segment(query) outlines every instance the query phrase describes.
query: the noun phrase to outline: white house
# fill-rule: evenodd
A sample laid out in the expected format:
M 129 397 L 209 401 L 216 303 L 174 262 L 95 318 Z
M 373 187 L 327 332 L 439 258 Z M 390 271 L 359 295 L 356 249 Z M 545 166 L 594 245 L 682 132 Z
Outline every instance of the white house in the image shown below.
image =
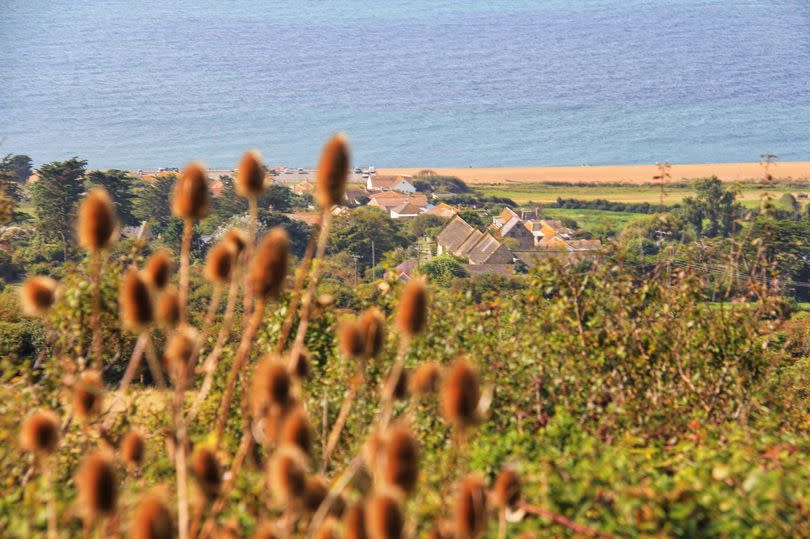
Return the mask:
M 405 177 L 397 176 L 382 176 L 374 174 L 375 175 L 369 175 L 366 186 L 368 191 L 396 191 L 409 194 L 416 192 L 416 188 Z

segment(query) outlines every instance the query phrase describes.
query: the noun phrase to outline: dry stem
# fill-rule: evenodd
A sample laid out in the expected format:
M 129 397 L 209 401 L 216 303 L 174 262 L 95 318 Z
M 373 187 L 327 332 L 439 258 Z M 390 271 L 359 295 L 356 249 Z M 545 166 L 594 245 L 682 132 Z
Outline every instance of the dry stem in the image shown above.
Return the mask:
M 181 324 L 186 323 L 187 317 L 187 306 L 189 278 L 190 249 L 191 245 L 193 226 L 193 220 L 189 218 L 185 218 L 184 223 L 181 250 L 179 284 L 179 309 L 180 307 L 179 319 Z
M 100 251 L 94 250 L 91 255 L 91 281 L 93 289 L 92 292 L 92 310 L 91 327 L 92 325 L 91 357 L 95 364 L 96 368 L 102 368 L 102 343 L 100 319 L 100 304 L 101 272 L 102 261 Z

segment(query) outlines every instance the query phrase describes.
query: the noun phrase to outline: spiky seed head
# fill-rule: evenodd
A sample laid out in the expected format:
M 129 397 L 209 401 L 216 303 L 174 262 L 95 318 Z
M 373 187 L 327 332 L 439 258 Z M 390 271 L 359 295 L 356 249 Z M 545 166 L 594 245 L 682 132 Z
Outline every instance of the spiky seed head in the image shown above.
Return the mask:
M 408 428 L 403 425 L 396 425 L 389 432 L 383 455 L 383 463 L 381 471 L 381 477 L 386 484 L 400 489 L 407 494 L 412 493 L 417 483 L 419 474 L 419 455 L 418 444 L 414 436 Z
M 328 486 L 325 479 L 320 476 L 312 476 L 306 479 L 306 485 L 303 497 L 303 507 L 306 512 L 314 513 L 325 499 L 328 493 Z
M 136 270 L 130 268 L 123 278 L 120 286 L 119 297 L 119 308 L 121 320 L 125 328 L 134 332 L 138 332 L 149 326 L 154 321 L 153 304 L 148 286 Z
M 425 331 L 427 316 L 427 290 L 423 279 L 416 278 L 410 280 L 406 285 L 401 296 L 396 319 L 397 328 L 407 337 L 412 337 Z
M 20 302 L 24 313 L 28 316 L 42 316 L 48 311 L 55 301 L 56 297 L 57 281 L 45 276 L 34 276 L 26 279 L 20 289 Z
M 367 358 L 374 358 L 378 357 L 382 350 L 384 344 L 385 334 L 385 319 L 383 314 L 376 307 L 371 307 L 363 312 L 358 319 L 358 325 L 363 336 L 364 344 L 364 352 Z
M 521 484 L 520 477 L 514 469 L 510 468 L 505 468 L 498 476 L 492 491 L 492 500 L 495 506 L 503 510 L 507 508 L 511 509 L 515 509 L 520 501 L 521 495 Z
M 289 372 L 294 376 L 301 379 L 306 378 L 310 372 L 310 355 L 308 350 L 302 347 L 298 353 L 290 356 L 288 367 Z
M 223 236 L 221 242 L 230 244 L 233 247 L 237 257 L 243 252 L 247 245 L 248 241 L 247 234 L 239 228 L 230 228 Z
M 76 477 L 79 505 L 88 517 L 93 518 L 112 515 L 116 509 L 118 493 L 118 483 L 112 458 L 105 452 L 99 450 L 88 455 L 82 463 Z
M 297 504 L 301 501 L 306 489 L 307 467 L 307 457 L 297 446 L 283 445 L 277 450 L 270 461 L 268 471 L 270 488 L 275 498 L 280 502 L 286 504 Z
M 355 504 L 346 511 L 343 519 L 344 529 L 344 539 L 368 539 L 365 526 L 365 512 L 363 506 L 360 504 Z
M 197 330 L 190 326 L 184 325 L 177 328 L 168 339 L 164 352 L 164 358 L 168 372 L 174 377 L 184 376 L 190 364 L 195 349 L 198 336 Z
M 77 234 L 79 245 L 89 251 L 96 251 L 106 248 L 115 242 L 117 233 L 117 220 L 113 204 L 106 190 L 102 188 L 95 188 L 88 192 L 80 204 L 78 212 L 78 219 Z
M 134 518 L 131 525 L 130 537 L 133 539 L 171 539 L 174 533 L 173 526 L 172 515 L 165 500 L 159 495 L 155 493 L 147 493 L 141 499 L 135 512 Z
M 56 449 L 58 445 L 60 437 L 60 429 L 58 416 L 53 411 L 46 409 L 37 409 L 28 416 L 23 422 L 20 433 L 20 445 L 23 450 L 44 455 L 52 454 Z
M 385 382 L 384 389 L 384 394 L 389 394 L 396 400 L 405 400 L 408 396 L 408 387 L 409 371 L 403 367 L 395 381 L 393 378 L 394 374 L 390 373 Z
M 249 150 L 243 156 L 238 166 L 235 185 L 237 193 L 244 197 L 256 197 L 260 195 L 264 189 L 265 172 L 261 160 L 261 156 L 259 152 L 255 150 Z
M 190 163 L 181 172 L 176 180 L 172 194 L 171 204 L 173 216 L 183 219 L 199 219 L 207 215 L 209 206 L 208 178 L 206 170 L 201 163 Z
M 227 242 L 219 241 L 210 251 L 206 259 L 205 274 L 206 278 L 213 282 L 220 283 L 229 281 L 236 261 L 236 253 L 232 244 Z
M 193 451 L 191 462 L 191 470 L 201 490 L 209 501 L 214 499 L 220 492 L 222 481 L 222 475 L 219 461 L 215 453 L 211 448 L 204 446 L 199 446 Z
M 460 484 L 454 509 L 454 525 L 457 537 L 461 539 L 476 539 L 483 536 L 487 527 L 487 493 L 484 481 L 476 475 L 469 475 Z
M 302 406 L 296 406 L 296 408 L 285 417 L 281 431 L 280 444 L 294 445 L 306 454 L 310 454 L 312 448 L 313 438 L 313 434 L 308 417 Z
M 436 362 L 426 362 L 414 369 L 410 377 L 409 386 L 411 393 L 416 396 L 420 397 L 437 392 L 439 382 L 441 377 L 441 366 Z
M 120 448 L 122 461 L 127 465 L 133 468 L 139 468 L 143 461 L 145 453 L 145 441 L 143 435 L 137 430 L 132 429 L 128 432 L 122 440 Z
M 276 355 L 268 354 L 263 357 L 257 365 L 253 374 L 251 389 L 251 401 L 253 405 L 254 412 L 257 417 L 262 416 L 269 407 L 284 407 L 290 402 L 292 382 L 291 377 L 284 362 Z
M 157 305 L 157 319 L 160 325 L 165 329 L 174 329 L 179 322 L 180 316 L 180 302 L 178 292 L 172 287 L 167 287 L 160 295 Z
M 339 324 L 337 330 L 337 338 L 340 351 L 346 356 L 352 358 L 359 358 L 363 356 L 365 347 L 364 339 L 357 321 L 346 319 Z
M 400 499 L 392 492 L 375 492 L 367 501 L 365 509 L 365 523 L 367 533 L 370 539 L 399 539 L 403 537 L 404 525 L 404 518 Z
M 95 370 L 87 370 L 80 374 L 73 390 L 73 407 L 75 415 L 82 420 L 86 421 L 101 412 L 103 391 L 103 386 L 101 374 Z
M 261 522 L 251 539 L 280 539 L 281 535 L 277 532 L 277 528 L 274 522 L 268 520 Z
M 334 518 L 326 518 L 314 534 L 313 539 L 341 539 L 338 523 Z
M 454 361 L 445 377 L 441 392 L 441 406 L 443 415 L 448 422 L 458 428 L 465 428 L 478 423 L 478 406 L 481 396 L 477 369 L 462 356 Z
M 159 249 L 152 254 L 147 261 L 142 274 L 144 281 L 151 287 L 157 290 L 163 290 L 167 285 L 173 269 L 173 264 L 171 255 L 167 249 Z
M 265 298 L 269 297 L 276 298 L 280 296 L 287 273 L 289 253 L 289 238 L 284 228 L 276 227 L 266 233 L 259 244 L 249 271 L 249 280 L 253 291 L 257 296 Z
M 347 140 L 343 134 L 338 134 L 329 139 L 323 149 L 317 170 L 317 201 L 323 208 L 330 208 L 335 205 L 342 203 L 345 196 L 346 183 L 348 178 L 350 158 Z

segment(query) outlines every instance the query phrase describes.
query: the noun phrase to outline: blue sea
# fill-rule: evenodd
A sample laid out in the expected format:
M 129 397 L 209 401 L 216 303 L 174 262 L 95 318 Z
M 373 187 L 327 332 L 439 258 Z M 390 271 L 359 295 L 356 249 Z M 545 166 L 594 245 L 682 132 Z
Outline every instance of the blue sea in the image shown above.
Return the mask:
M 39 163 L 79 155 L 95 167 L 177 166 L 197 157 L 214 167 L 233 167 L 244 148 L 258 147 L 269 163 L 303 167 L 315 163 L 323 140 L 338 129 L 350 135 L 356 165 L 397 166 L 496 166 L 756 161 L 764 150 L 777 154 L 781 160 L 810 160 L 810 0 L 491 0 L 486 2 L 429 0 L 0 0 L 0 153 L 28 153 Z

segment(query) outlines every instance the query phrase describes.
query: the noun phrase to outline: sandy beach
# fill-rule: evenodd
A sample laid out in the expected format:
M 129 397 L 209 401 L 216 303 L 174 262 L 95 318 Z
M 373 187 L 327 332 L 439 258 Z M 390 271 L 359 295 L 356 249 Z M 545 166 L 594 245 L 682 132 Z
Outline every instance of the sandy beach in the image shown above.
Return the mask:
M 598 183 L 618 183 L 637 184 L 652 183 L 659 170 L 655 165 L 631 165 L 629 166 L 563 166 L 507 168 L 433 168 L 429 167 L 411 168 L 392 168 L 378 169 L 378 173 L 384 175 L 414 175 L 427 168 L 441 175 L 455 176 L 471 184 L 521 183 L 543 182 Z M 724 181 L 735 182 L 763 178 L 763 168 L 758 162 L 750 163 L 688 164 L 673 164 L 671 170 L 672 181 L 688 180 L 715 175 Z M 771 165 L 771 174 L 778 180 L 810 181 L 810 162 L 780 162 Z

